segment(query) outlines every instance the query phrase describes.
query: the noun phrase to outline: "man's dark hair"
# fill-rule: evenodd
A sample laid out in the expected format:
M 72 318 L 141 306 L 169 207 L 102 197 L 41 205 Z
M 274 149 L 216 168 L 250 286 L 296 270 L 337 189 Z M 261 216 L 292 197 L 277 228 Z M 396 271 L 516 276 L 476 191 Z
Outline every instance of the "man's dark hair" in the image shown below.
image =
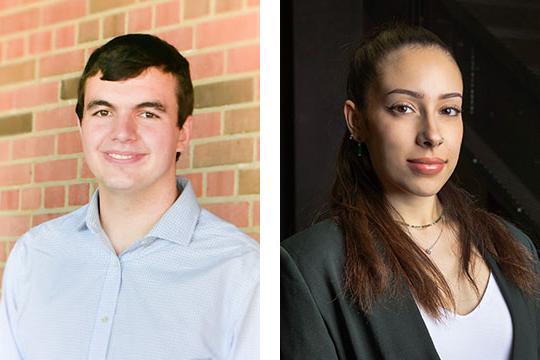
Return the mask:
M 171 73 L 176 79 L 176 90 L 178 110 L 177 126 L 181 129 L 187 117 L 193 113 L 193 88 L 191 80 L 188 61 L 171 45 L 155 36 L 146 34 L 129 34 L 114 38 L 93 52 L 88 60 L 81 77 L 78 88 L 78 96 L 76 111 L 79 121 L 83 121 L 85 86 L 87 79 L 101 72 L 101 80 L 116 81 L 129 79 L 139 76 L 142 72 L 151 67 L 155 67 L 166 73 Z

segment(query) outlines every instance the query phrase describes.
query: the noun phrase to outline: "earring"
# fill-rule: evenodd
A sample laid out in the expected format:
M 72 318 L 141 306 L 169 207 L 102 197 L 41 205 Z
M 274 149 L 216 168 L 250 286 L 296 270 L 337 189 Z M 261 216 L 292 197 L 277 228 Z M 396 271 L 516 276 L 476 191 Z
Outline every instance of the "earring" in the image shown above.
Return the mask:
M 363 144 L 362 142 L 358 142 L 357 145 L 357 155 L 358 157 L 362 157 L 363 155 Z

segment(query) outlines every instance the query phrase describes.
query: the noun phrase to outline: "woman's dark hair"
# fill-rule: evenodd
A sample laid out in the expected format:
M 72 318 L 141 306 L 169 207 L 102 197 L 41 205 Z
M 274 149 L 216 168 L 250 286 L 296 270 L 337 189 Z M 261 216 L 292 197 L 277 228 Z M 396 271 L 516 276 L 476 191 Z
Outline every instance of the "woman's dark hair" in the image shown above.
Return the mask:
M 418 303 L 429 313 L 436 318 L 440 317 L 440 309 L 448 305 L 449 299 L 455 305 L 452 293 L 442 274 L 410 237 L 393 219 L 394 210 L 383 194 L 383 188 L 372 166 L 368 152 L 361 157 L 357 156 L 358 144 L 349 138 L 350 133 L 346 131 L 338 156 L 336 178 L 333 186 L 329 207 L 330 214 L 337 222 L 344 235 L 345 251 L 344 288 L 363 311 L 368 312 L 382 295 L 397 296 L 402 289 L 396 286 L 403 279 Z M 465 191 L 449 182 L 437 193 L 444 208 L 445 221 L 455 225 L 453 229 L 460 242 L 460 266 L 468 281 L 478 290 L 471 273 L 473 253 L 477 251 L 484 259 L 489 254 L 497 261 L 504 274 L 525 293 L 530 295 L 534 293 L 537 281 L 533 268 L 533 259 L 528 250 L 514 239 L 501 219 L 477 207 Z M 433 33 L 423 28 L 394 23 L 384 27 L 365 40 L 355 51 L 352 58 L 347 83 L 347 97 L 355 103 L 357 109 L 365 109 L 368 91 L 378 79 L 379 66 L 391 52 L 407 47 L 437 47 L 452 56 L 451 49 Z
M 172 74 L 176 80 L 176 93 L 178 109 L 177 125 L 181 129 L 188 116 L 192 114 L 194 105 L 193 88 L 190 75 L 189 63 L 173 46 L 155 36 L 146 34 L 129 34 L 116 37 L 94 51 L 86 64 L 79 82 L 76 112 L 80 122 L 83 118 L 86 80 L 101 71 L 101 79 L 109 81 L 119 81 L 134 78 L 150 67 L 155 67 L 166 73 Z

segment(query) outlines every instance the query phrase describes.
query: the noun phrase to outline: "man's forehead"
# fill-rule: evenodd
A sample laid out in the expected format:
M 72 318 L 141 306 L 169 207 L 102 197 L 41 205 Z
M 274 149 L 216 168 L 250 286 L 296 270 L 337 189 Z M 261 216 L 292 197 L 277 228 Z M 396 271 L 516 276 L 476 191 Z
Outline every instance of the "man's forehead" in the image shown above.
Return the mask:
M 112 81 L 102 79 L 103 75 L 100 71 L 95 75 L 88 78 L 85 84 L 85 104 L 98 98 L 105 100 L 110 100 L 114 99 L 124 101 L 134 102 L 153 101 L 159 100 L 164 103 L 170 102 L 176 99 L 176 82 L 173 75 L 154 68 L 149 68 L 137 76 L 126 79 Z

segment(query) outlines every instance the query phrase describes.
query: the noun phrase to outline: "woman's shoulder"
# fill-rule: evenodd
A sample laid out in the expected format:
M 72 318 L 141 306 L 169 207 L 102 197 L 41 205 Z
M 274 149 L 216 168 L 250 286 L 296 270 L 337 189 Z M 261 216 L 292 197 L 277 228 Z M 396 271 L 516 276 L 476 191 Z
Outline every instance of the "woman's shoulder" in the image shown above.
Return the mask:
M 344 256 L 344 249 L 342 232 L 334 220 L 327 219 L 317 223 L 281 242 L 282 251 L 284 251 L 297 263 L 302 263 L 309 262 L 312 266 L 321 265 L 327 262 L 334 264 L 341 262 Z
M 536 256 L 537 252 L 537 250 L 533 242 L 528 235 L 527 235 L 515 225 L 505 220 L 504 223 L 512 236 L 529 250 Z

